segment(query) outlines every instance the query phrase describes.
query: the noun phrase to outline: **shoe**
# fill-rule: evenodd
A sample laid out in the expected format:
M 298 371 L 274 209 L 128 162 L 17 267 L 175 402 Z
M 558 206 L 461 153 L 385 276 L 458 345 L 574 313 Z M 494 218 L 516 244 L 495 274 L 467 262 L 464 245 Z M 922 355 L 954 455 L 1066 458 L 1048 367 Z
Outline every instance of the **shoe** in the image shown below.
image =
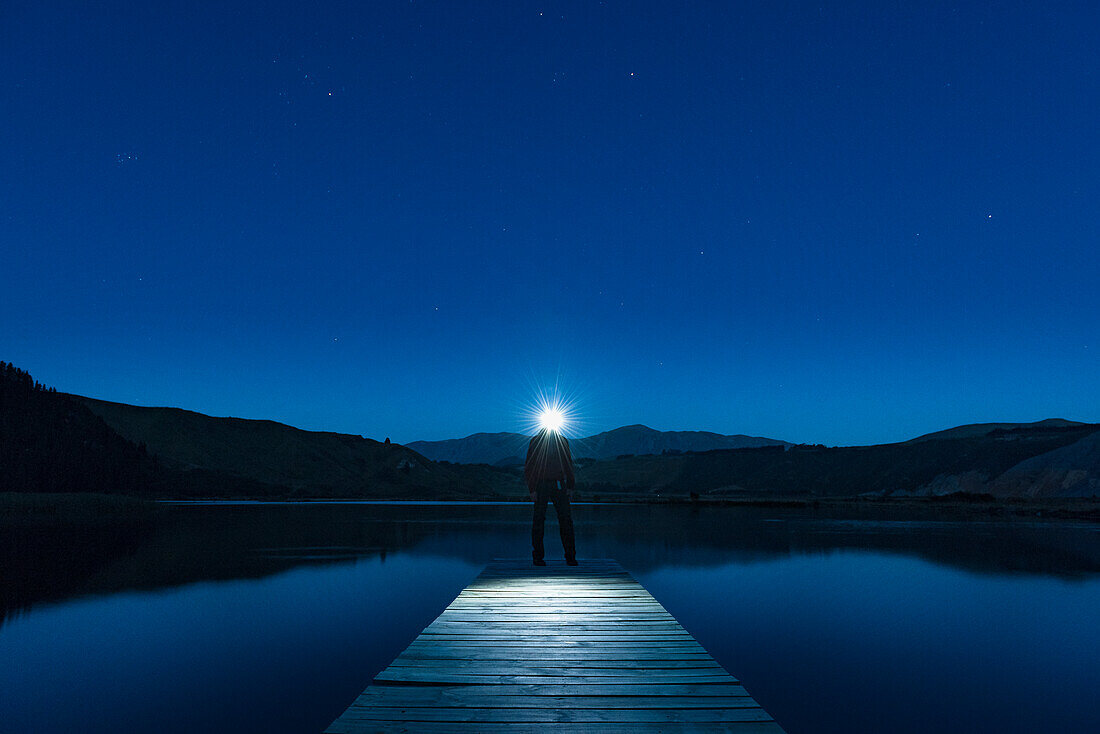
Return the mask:
M 575 559 L 566 559 L 566 561 L 567 565 L 572 566 L 577 566 L 579 562 Z
M 538 566 L 545 566 L 547 565 L 545 561 L 546 560 L 533 560 L 533 565 Z

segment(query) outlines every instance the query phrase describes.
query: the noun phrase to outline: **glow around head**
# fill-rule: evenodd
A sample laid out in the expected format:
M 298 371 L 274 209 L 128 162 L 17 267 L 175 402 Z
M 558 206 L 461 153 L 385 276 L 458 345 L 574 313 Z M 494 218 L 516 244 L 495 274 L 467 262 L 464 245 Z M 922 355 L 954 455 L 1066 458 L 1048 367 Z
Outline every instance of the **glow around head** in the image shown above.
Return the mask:
M 539 415 L 539 424 L 541 428 L 554 432 L 562 431 L 565 421 L 564 413 L 556 407 L 547 407 L 542 410 Z
M 575 398 L 561 395 L 556 388 L 552 391 L 537 390 L 535 396 L 522 408 L 523 432 L 529 436 L 545 430 L 567 436 L 578 430 L 583 421 L 578 410 Z

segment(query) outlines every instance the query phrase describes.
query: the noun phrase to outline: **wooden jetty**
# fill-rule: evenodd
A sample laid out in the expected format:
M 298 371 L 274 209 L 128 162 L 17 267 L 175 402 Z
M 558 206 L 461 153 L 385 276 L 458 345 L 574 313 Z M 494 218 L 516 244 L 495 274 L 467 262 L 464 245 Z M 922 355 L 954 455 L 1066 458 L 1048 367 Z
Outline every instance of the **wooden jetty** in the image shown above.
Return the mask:
M 555 560 L 535 568 L 528 559 L 493 561 L 372 683 L 327 730 L 328 734 L 371 732 L 448 732 L 461 733 L 538 731 L 571 732 L 678 732 L 723 731 L 738 734 L 782 734 L 782 730 L 737 681 L 617 562 L 605 559 L 583 560 L 575 568 Z

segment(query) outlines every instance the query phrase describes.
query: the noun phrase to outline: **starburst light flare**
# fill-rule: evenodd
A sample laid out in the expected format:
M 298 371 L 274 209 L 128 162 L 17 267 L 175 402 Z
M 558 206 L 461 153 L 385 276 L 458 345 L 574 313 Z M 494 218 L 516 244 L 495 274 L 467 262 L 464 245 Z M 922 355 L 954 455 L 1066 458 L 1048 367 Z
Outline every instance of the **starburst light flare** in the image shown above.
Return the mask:
M 561 430 L 564 424 L 564 415 L 560 409 L 551 407 L 542 411 L 539 416 L 540 427 L 548 430 L 552 432 L 557 432 Z
M 523 420 L 529 436 L 545 430 L 571 437 L 580 427 L 575 401 L 564 397 L 555 388 L 553 392 L 536 389 L 533 400 L 522 409 Z

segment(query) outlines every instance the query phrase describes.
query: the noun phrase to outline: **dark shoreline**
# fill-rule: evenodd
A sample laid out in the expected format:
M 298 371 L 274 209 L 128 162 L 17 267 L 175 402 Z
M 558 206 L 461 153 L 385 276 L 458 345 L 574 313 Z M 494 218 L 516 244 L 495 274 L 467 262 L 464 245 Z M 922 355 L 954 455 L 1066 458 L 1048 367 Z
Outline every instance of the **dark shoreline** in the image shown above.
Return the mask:
M 0 527 L 23 526 L 54 527 L 101 525 L 142 525 L 154 520 L 165 511 L 154 500 L 128 495 L 97 493 L 46 493 L 0 492 Z
M 664 505 L 689 506 L 699 509 L 740 507 L 802 510 L 845 519 L 888 520 L 1066 520 L 1100 522 L 1100 498 L 1033 499 L 1023 498 L 998 499 L 983 495 L 951 495 L 936 497 L 885 498 L 851 497 L 753 497 L 716 499 L 633 495 L 594 495 L 578 495 L 574 502 L 622 505 Z M 231 496 L 141 498 L 132 496 L 104 494 L 45 494 L 0 492 L 0 525 L 79 525 L 97 523 L 145 523 L 164 513 L 176 502 L 181 506 L 209 503 L 258 503 L 323 504 L 331 503 L 384 504 L 457 503 L 465 505 L 527 504 L 527 497 L 436 498 L 418 497 L 357 497 Z

